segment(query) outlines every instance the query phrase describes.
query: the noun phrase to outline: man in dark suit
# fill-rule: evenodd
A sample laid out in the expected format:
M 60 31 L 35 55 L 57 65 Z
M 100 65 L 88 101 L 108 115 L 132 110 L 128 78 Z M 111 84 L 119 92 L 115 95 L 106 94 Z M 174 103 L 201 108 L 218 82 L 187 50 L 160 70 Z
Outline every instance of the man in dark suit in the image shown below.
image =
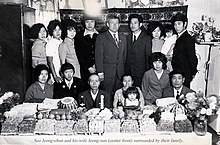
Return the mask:
M 190 36 L 186 29 L 188 23 L 188 19 L 187 18 L 184 14 L 178 13 L 172 18 L 173 25 L 178 35 L 175 46 L 173 51 L 172 66 L 174 70 L 178 70 L 177 69 L 181 71 L 185 74 L 185 78 L 184 85 L 190 88 L 190 84 L 197 72 L 197 67 L 198 61 L 196 56 L 195 47 L 195 43 L 194 39 Z
M 164 98 L 169 97 L 174 97 L 178 100 L 181 99 L 181 95 L 182 95 L 186 96 L 185 95 L 190 92 L 194 92 L 196 91 L 192 90 L 185 86 L 183 84 L 185 80 L 184 73 L 179 70 L 173 70 L 173 71 L 169 73 L 169 77 L 171 82 L 171 87 L 169 87 L 165 89 L 164 89 L 162 97 Z
M 68 63 L 64 63 L 61 67 L 61 73 L 63 77 L 63 81 L 60 83 L 55 82 L 54 85 L 54 94 L 53 98 L 56 99 L 60 99 L 66 97 L 72 97 L 76 100 L 78 100 L 78 97 L 79 93 L 85 90 L 84 87 L 85 86 L 82 80 L 76 77 L 73 77 L 75 70 L 72 64 Z
M 95 63 L 97 72 L 100 77 L 101 80 L 103 81 L 101 85 L 101 88 L 105 91 L 112 93 L 116 90 L 122 87 L 122 85 L 120 81 L 121 76 L 124 74 L 125 70 L 125 66 L 127 49 L 126 37 L 118 32 L 120 24 L 119 23 L 119 19 L 116 15 L 111 15 L 107 17 L 107 25 L 109 29 L 109 30 L 103 33 L 99 34 L 96 40 L 95 49 Z M 111 101 L 113 100 L 112 98 Z
M 112 105 L 110 101 L 110 97 L 109 93 L 108 93 L 104 91 L 99 89 L 100 83 L 100 79 L 98 75 L 97 74 L 93 74 L 89 77 L 89 81 L 88 81 L 90 88 L 90 90 L 87 90 L 79 94 L 79 97 L 78 102 L 79 106 L 84 107 L 88 110 L 94 108 L 98 108 L 105 109 L 101 107 L 110 108 L 112 108 Z M 103 97 L 105 98 L 102 98 Z
M 141 87 L 141 83 L 144 72 L 148 70 L 149 68 L 148 57 L 151 55 L 152 51 L 151 49 L 152 43 L 150 36 L 145 33 L 141 28 L 143 20 L 142 16 L 138 14 L 131 14 L 129 17 L 129 22 L 130 28 L 132 32 L 129 36 L 128 34 L 127 40 L 128 52 L 126 66 L 126 72 L 131 73 L 134 77 L 134 85 L 140 87 Z

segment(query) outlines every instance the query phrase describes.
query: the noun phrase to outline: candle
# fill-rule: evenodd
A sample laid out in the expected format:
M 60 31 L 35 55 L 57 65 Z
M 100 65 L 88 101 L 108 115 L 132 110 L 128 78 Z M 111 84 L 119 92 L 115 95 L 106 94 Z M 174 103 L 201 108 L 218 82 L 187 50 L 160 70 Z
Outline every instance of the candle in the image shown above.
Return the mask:
M 101 99 L 100 102 L 100 108 L 101 110 L 104 109 L 104 95 L 101 95 L 100 98 Z

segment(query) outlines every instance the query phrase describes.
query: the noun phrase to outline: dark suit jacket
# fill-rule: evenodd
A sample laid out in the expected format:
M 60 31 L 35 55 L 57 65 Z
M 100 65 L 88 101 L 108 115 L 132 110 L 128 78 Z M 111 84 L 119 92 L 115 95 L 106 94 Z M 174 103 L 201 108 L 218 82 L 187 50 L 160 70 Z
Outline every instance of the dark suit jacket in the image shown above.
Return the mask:
M 70 89 L 68 88 L 66 83 L 65 82 L 64 80 L 62 83 L 56 83 L 55 81 L 54 86 L 54 94 L 53 98 L 56 99 L 60 99 L 66 97 L 72 97 L 76 100 L 78 100 L 78 96 L 80 92 L 84 91 L 84 84 L 81 79 L 77 78 L 78 77 L 73 77 L 73 82 Z
M 114 79 L 116 75 L 119 79 L 120 79 L 122 75 L 125 71 L 125 64 L 126 60 L 127 48 L 126 37 L 123 35 L 119 33 L 119 49 L 117 46 L 114 40 L 114 39 L 109 31 L 106 31 L 106 32 L 99 34 L 96 40 L 95 49 L 95 62 L 97 73 L 105 72 L 104 73 L 104 77 L 110 79 Z
M 170 87 L 166 88 L 163 92 L 162 98 L 173 97 L 174 97 L 174 92 L 173 87 Z M 183 86 L 182 91 L 181 90 L 180 95 L 184 94 L 185 95 L 190 92 L 196 92 L 194 90 L 187 88 L 189 87 Z
M 81 78 L 87 81 L 90 74 L 88 70 L 88 68 L 93 66 L 95 63 L 95 42 L 98 34 L 94 33 L 92 38 L 88 35 L 84 36 L 84 31 L 86 30 L 83 30 L 76 35 L 75 40 L 75 44 L 76 54 L 77 54 L 80 65 Z
M 78 103 L 82 101 L 84 102 L 85 106 L 87 109 L 88 110 L 94 108 L 100 108 L 100 96 L 103 95 L 104 95 L 104 106 L 107 108 L 111 108 L 110 97 L 109 93 L 106 92 L 102 90 L 99 90 L 99 91 L 95 100 L 95 102 L 93 99 L 91 95 L 90 90 L 87 90 L 79 94 L 79 98 L 81 98 L 81 96 L 83 96 L 83 100 L 78 100 Z
M 195 43 L 193 39 L 186 30 L 176 41 L 175 47 L 174 48 L 172 62 L 172 66 L 174 70 L 180 70 L 180 71 L 185 73 L 185 75 L 191 75 L 191 77 L 196 74 L 197 70 L 197 66 L 198 62 L 196 55 L 195 48 Z
M 133 35 L 131 34 L 128 35 L 127 38 L 128 49 L 126 65 L 126 72 L 130 73 L 135 77 L 143 77 L 145 71 L 149 69 L 148 57 L 151 55 L 152 51 L 151 46 L 152 48 L 152 42 L 150 36 L 148 35 L 142 30 L 137 40 L 133 43 L 132 40 Z

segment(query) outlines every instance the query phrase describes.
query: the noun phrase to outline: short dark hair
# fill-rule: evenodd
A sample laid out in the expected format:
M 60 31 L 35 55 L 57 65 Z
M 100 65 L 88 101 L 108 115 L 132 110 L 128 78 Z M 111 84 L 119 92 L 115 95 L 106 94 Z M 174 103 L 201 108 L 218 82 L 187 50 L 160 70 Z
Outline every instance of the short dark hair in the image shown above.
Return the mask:
M 51 20 L 48 25 L 47 27 L 49 35 L 52 36 L 53 36 L 53 32 L 56 28 L 58 25 L 62 31 L 62 26 L 60 21 L 58 20 Z
M 47 38 L 48 34 L 46 27 L 41 23 L 38 23 L 34 24 L 30 29 L 30 33 L 29 31 L 30 35 L 30 38 L 33 39 L 37 39 L 38 38 L 38 34 L 39 34 L 41 28 L 45 28 L 46 32 L 46 36 Z
M 171 24 L 164 24 L 163 28 L 164 32 L 164 33 L 172 31 L 175 32 L 174 29 L 173 25 Z
M 60 71 L 63 75 L 64 73 L 64 71 L 68 69 L 72 69 L 73 71 L 73 73 L 75 73 L 75 69 L 73 65 L 69 63 L 65 62 L 67 63 L 62 64 L 61 67 Z
M 137 98 L 139 101 L 140 97 L 140 94 L 137 88 L 137 87 L 132 86 L 128 88 L 127 87 L 127 91 L 126 89 L 124 96 L 125 94 L 125 98 L 128 98 L 128 94 L 135 93 L 133 94 L 137 94 Z
M 38 79 L 40 75 L 42 70 L 46 70 L 48 73 L 48 78 L 47 82 L 50 78 L 50 71 L 48 67 L 44 64 L 38 64 L 34 69 L 34 81 L 38 81 Z
M 90 81 L 90 77 L 94 75 L 98 76 L 99 77 L 98 73 L 91 73 L 88 78 L 88 81 Z
M 185 78 L 185 75 L 183 71 L 176 69 L 174 70 L 172 70 L 169 74 L 169 78 L 172 79 L 173 75 L 178 74 L 182 75 L 183 78 Z
M 84 29 L 85 27 L 85 21 L 88 20 L 94 20 L 95 21 L 95 25 L 96 23 L 97 18 L 89 15 L 88 14 L 84 14 L 83 19 L 82 17 L 81 23 Z
M 133 81 L 134 81 L 134 76 L 130 73 L 126 73 L 122 75 L 121 78 L 121 82 L 123 82 L 124 77 L 130 76 Z
M 157 21 L 153 21 L 149 23 L 147 27 L 147 33 L 152 37 L 153 37 L 152 34 L 152 33 L 158 26 L 160 28 L 161 32 L 161 37 L 163 33 L 163 30 L 161 22 Z
M 106 21 L 108 23 L 110 19 L 118 19 L 120 23 L 120 20 L 118 16 L 114 14 L 111 14 L 107 16 Z
M 165 69 L 167 68 L 167 64 L 165 63 L 167 63 L 167 59 L 165 55 L 163 53 L 159 52 L 155 52 L 151 54 L 149 58 L 150 66 L 150 68 L 153 68 L 153 63 L 154 61 L 158 61 L 158 60 L 162 62 L 163 63 L 162 68 Z
M 187 16 L 179 12 L 171 18 L 171 22 L 174 23 L 177 21 L 188 22 L 188 20 Z
M 143 21 L 143 17 L 141 15 L 137 14 L 131 14 L 128 19 L 129 24 L 131 21 L 131 19 L 136 18 L 138 19 L 139 23 L 142 23 Z
M 76 21 L 74 21 L 71 19 L 65 19 L 61 22 L 63 30 L 62 33 L 62 39 L 64 39 L 67 35 L 67 30 L 71 29 L 69 28 L 74 28 L 77 32 L 77 26 L 75 22 Z

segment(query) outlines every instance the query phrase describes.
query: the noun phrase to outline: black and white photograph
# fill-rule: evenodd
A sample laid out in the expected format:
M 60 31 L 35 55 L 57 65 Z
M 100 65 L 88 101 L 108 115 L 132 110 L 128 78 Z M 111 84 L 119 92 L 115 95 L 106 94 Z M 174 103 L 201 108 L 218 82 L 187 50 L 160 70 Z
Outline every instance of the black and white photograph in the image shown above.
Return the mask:
M 83 0 L 0 0 L 0 145 L 196 145 L 220 145 L 220 59 L 220 0 L 214 0 Z

